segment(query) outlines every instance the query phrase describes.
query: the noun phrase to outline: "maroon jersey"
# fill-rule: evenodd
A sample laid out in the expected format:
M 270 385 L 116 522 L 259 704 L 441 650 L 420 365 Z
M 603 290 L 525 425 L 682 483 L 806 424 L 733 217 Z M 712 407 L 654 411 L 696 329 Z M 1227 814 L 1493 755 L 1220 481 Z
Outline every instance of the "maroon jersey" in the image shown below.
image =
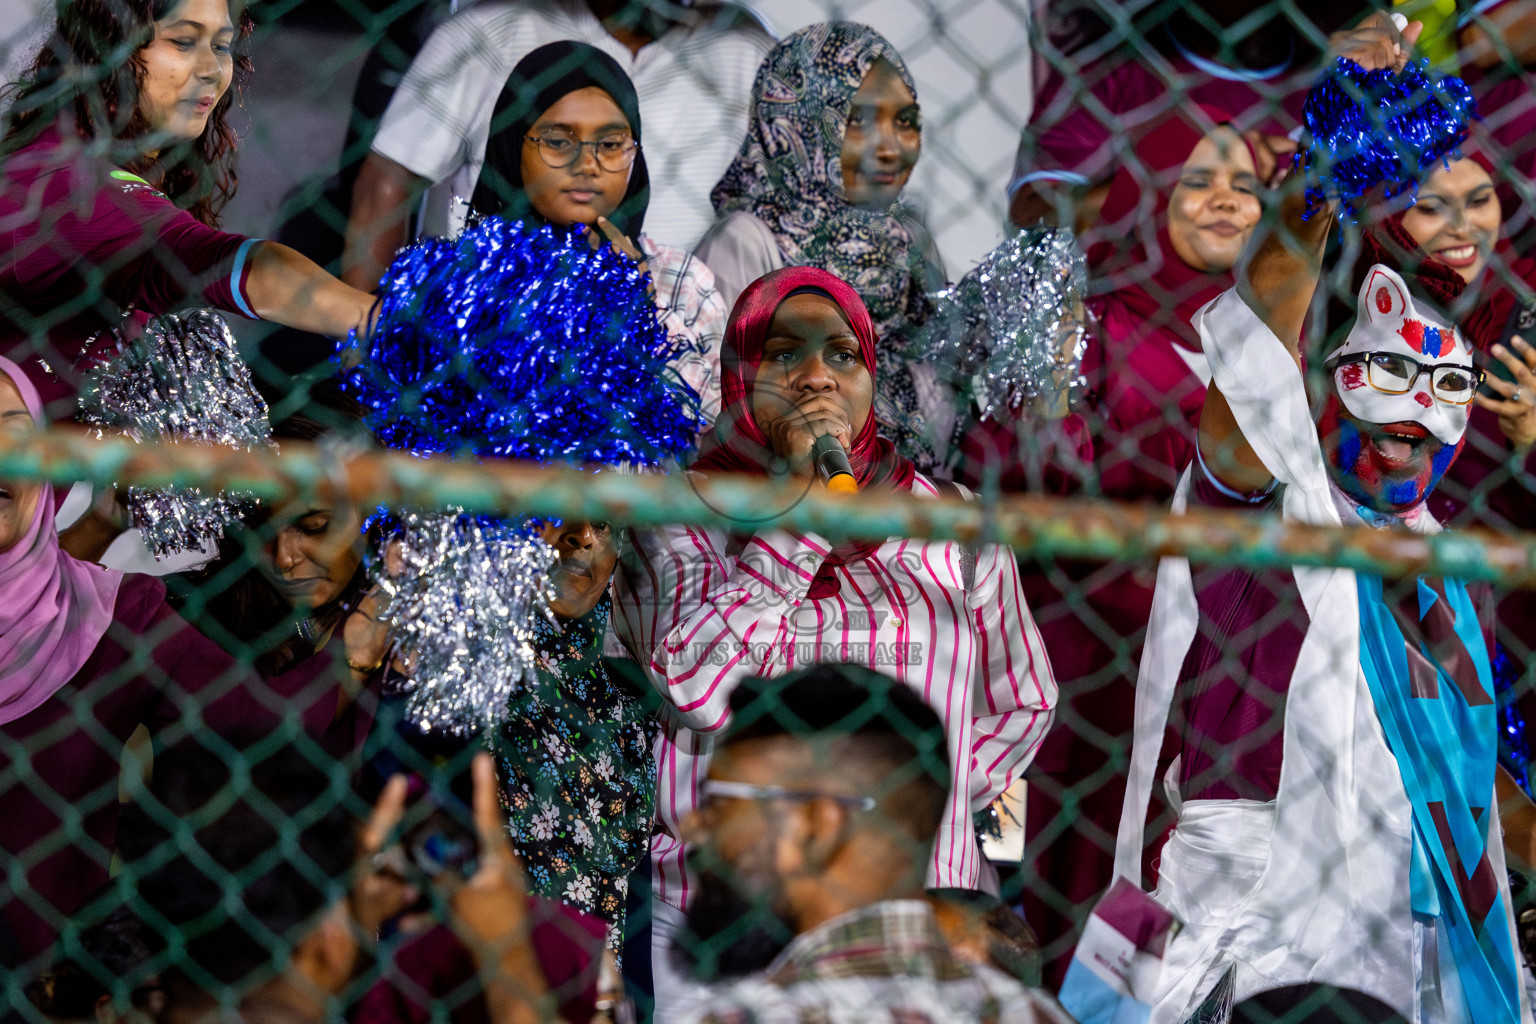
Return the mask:
M 256 315 L 244 293 L 250 250 L 259 240 L 219 231 L 202 223 L 143 180 L 92 153 L 92 142 L 64 136 L 53 127 L 32 143 L 5 157 L 0 166 L 0 232 L 4 255 L 0 259 L 0 353 L 21 364 L 38 387 L 50 418 L 70 418 L 82 366 L 129 314 L 163 314 L 184 305 L 208 305 L 252 318 Z

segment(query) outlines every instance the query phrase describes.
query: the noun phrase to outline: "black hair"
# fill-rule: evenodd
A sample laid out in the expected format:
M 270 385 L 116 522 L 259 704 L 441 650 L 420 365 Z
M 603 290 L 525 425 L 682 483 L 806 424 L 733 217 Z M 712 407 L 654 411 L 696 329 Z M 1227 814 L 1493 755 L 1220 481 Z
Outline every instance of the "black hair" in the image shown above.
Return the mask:
M 44 130 L 56 124 L 82 138 L 125 142 L 113 156 L 135 172 L 146 169 L 133 141 L 149 129 L 136 107 L 144 66 L 139 52 L 154 40 L 155 22 L 169 16 L 182 0 L 58 0 L 54 31 L 18 82 L 3 91 L 11 97 L 0 154 L 4 157 L 34 141 Z M 203 223 L 216 227 L 219 213 L 235 192 L 238 182 L 234 164 L 237 137 L 227 116 L 252 68 L 247 50 L 254 23 L 242 0 L 230 0 L 234 31 L 234 82 L 213 108 L 201 136 L 175 148 L 157 188 Z
M 867 667 L 851 664 L 823 663 L 773 679 L 753 677 L 740 682 L 730 697 L 732 722 L 723 741 L 728 744 L 780 737 L 814 740 L 836 739 L 829 754 L 834 761 L 852 768 L 883 773 L 884 804 L 918 840 L 930 840 L 941 824 L 952 780 L 945 728 L 937 713 L 911 687 Z
M 218 558 L 202 569 L 166 578 L 173 606 L 224 647 L 245 647 L 234 652 L 246 657 L 263 675 L 277 675 L 289 670 L 313 654 L 316 645 L 297 630 L 300 614 L 263 574 L 253 561 L 261 556 L 256 539 L 271 517 L 271 508 L 260 506 L 245 514 L 242 525 L 229 529 L 220 541 Z M 310 385 L 307 405 L 273 424 L 273 438 L 311 442 L 338 437 L 373 442 L 362 422 L 363 408 L 331 378 Z M 305 615 L 314 629 L 311 635 L 326 635 L 336 628 L 369 588 L 365 563 L 360 565 L 335 598 Z
M 157 758 L 151 797 L 124 819 L 119 845 L 136 896 L 135 909 L 160 941 L 171 943 L 177 932 L 185 947 L 171 967 L 195 985 L 259 983 L 278 973 L 293 945 L 302 940 L 317 916 L 345 891 L 354 855 L 354 818 L 345 804 L 352 794 L 346 775 L 329 762 L 271 737 L 237 739 L 233 758 L 188 740 Z M 248 766 L 246 771 L 234 771 L 231 761 Z
M 75 914 L 59 943 L 61 953 L 50 968 L 26 987 L 27 998 L 36 1009 L 52 1017 L 92 1021 L 98 1001 L 125 991 L 134 1005 L 144 1009 L 146 992 L 154 986 L 147 966 L 155 950 L 140 918 L 127 906 L 118 901 L 107 916 L 91 924 L 83 919 L 86 913 Z M 85 907 L 95 907 L 95 899 L 87 899 Z

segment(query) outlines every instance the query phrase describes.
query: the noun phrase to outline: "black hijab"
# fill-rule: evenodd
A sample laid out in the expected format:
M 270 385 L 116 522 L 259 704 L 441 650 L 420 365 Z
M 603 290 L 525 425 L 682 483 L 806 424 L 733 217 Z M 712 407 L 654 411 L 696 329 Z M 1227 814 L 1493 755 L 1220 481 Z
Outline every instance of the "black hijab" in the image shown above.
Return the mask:
M 515 66 L 495 104 L 484 164 L 471 201 L 476 212 L 541 224 L 544 219 L 534 210 L 522 185 L 521 158 L 525 136 L 542 114 L 567 94 L 590 86 L 604 90 L 623 113 L 637 142 L 643 141 L 638 96 L 628 75 L 614 58 L 590 45 L 573 41 L 560 41 L 534 49 Z M 624 200 L 608 219 L 630 239 L 638 239 L 650 196 L 648 172 L 643 148 L 637 151 Z

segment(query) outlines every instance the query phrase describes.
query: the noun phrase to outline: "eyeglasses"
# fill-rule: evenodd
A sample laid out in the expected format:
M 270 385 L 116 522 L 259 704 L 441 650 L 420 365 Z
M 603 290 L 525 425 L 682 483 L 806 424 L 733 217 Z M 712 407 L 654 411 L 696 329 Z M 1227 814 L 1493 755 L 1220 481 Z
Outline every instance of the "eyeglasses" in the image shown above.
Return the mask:
M 1450 404 L 1468 405 L 1485 377 L 1485 372 L 1465 365 L 1448 363 L 1427 364 L 1399 354 L 1387 352 L 1368 352 L 1349 355 L 1335 361 L 1334 366 L 1363 362 L 1366 367 L 1367 382 L 1376 390 L 1389 394 L 1404 394 L 1412 390 L 1421 375 L 1430 374 L 1432 391 L 1436 397 Z
M 813 790 L 794 790 L 780 786 L 763 786 L 734 781 L 707 779 L 700 786 L 701 810 L 710 811 L 718 799 L 765 800 L 777 800 L 781 799 L 805 801 L 825 798 L 865 812 L 874 810 L 877 805 L 876 798 L 868 796 L 848 796 Z
M 540 135 L 529 135 L 524 138 L 535 145 L 543 161 L 550 167 L 563 169 L 573 166 L 580 160 L 583 147 L 590 147 L 601 169 L 613 172 L 623 171 L 631 167 L 641 144 L 627 134 L 613 133 L 592 141 L 584 141 L 570 133 L 562 131 L 547 131 Z

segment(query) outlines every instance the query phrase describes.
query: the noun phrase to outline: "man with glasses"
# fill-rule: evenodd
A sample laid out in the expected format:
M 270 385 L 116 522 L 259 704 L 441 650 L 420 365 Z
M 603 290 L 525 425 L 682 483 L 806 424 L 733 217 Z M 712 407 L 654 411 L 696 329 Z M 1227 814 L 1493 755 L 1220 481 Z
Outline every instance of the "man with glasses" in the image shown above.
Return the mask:
M 734 1024 L 769 1020 L 842 1022 L 888 1020 L 1065 1024 L 1068 1019 L 1050 998 L 993 969 L 964 961 L 945 944 L 923 886 L 930 848 L 947 809 L 951 775 L 945 730 L 936 712 L 911 688 L 859 665 L 821 665 L 769 681 L 755 678 L 742 681 L 731 695 L 731 726 L 715 751 L 696 811 L 683 823 L 698 881 L 675 952 L 702 977 L 725 980 L 688 1019 L 703 1024 Z
M 1158 859 L 1157 900 L 1185 924 L 1165 950 L 1163 974 L 1151 996 L 1151 1024 L 1174 1024 L 1222 1010 L 1262 990 L 1314 981 L 1367 992 L 1410 1021 L 1528 1021 L 1505 866 L 1499 807 L 1518 790 L 1497 768 L 1498 719 L 1483 614 L 1492 607 L 1464 582 L 1451 577 L 1384 578 L 1368 567 L 1192 568 L 1183 558 L 1162 563 L 1138 684 L 1135 747 L 1117 848 L 1116 873 L 1141 879 L 1147 814 L 1167 730 L 1178 737 L 1165 783 L 1177 822 Z M 1202 414 L 1196 457 L 1175 502 L 1281 512 L 1286 520 L 1420 534 L 1440 532 L 1426 501 L 1464 444 L 1471 402 L 1482 378 L 1467 338 L 1416 299 L 1400 274 L 1381 264 L 1366 267 L 1343 343 L 1312 356 L 1325 384 L 1313 402 L 1304 383 L 1302 339 L 1332 214 L 1303 218 L 1306 202 L 1297 194 L 1281 203 L 1281 221 L 1254 237 L 1237 286 L 1214 300 L 1193 317 L 1213 373 Z M 1389 552 L 1391 540 L 1384 536 L 1363 541 L 1361 551 Z

